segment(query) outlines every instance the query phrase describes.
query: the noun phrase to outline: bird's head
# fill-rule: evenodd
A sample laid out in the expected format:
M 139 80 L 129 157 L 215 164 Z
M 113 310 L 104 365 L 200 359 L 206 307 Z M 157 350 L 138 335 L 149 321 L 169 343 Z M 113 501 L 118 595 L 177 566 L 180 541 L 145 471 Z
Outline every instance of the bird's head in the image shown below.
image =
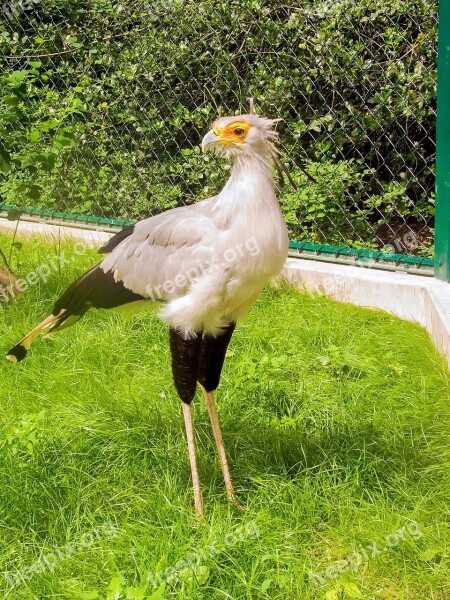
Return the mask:
M 278 134 L 271 127 L 281 119 L 270 119 L 261 117 L 254 114 L 246 114 L 235 116 L 223 117 L 216 120 L 211 129 L 204 137 L 202 143 L 202 147 L 203 151 L 211 149 L 223 156 L 230 158 L 246 155 L 258 155 L 261 157 L 274 157 L 277 152 L 273 143 Z

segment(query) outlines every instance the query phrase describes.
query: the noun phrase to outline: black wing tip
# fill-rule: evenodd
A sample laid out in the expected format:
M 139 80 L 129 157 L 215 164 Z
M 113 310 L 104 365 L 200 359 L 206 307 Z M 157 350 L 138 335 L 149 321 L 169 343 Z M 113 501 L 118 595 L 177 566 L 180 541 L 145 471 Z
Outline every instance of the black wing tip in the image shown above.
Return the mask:
M 113 250 L 125 239 L 131 235 L 134 231 L 135 224 L 130 224 L 132 225 L 127 226 L 117 233 L 112 236 L 106 243 L 99 248 L 98 253 L 103 254 L 109 253 Z
M 10 350 L 7 354 L 6 359 L 11 362 L 19 362 L 23 360 L 26 356 L 27 354 L 27 350 L 22 344 L 18 344 Z

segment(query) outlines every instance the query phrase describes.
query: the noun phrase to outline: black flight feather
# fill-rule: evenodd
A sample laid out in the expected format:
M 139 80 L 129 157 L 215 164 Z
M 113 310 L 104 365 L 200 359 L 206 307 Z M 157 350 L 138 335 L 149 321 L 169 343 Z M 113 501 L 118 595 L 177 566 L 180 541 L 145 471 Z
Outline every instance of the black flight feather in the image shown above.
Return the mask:
M 131 291 L 120 281 L 116 282 L 112 272 L 105 273 L 98 264 L 73 283 L 55 303 L 52 314 L 44 320 L 32 330 L 17 344 L 7 353 L 7 358 L 11 361 L 18 362 L 24 359 L 31 344 L 39 335 L 48 335 L 71 325 L 84 315 L 90 307 L 107 309 L 114 308 L 136 301 L 143 300 L 144 297 Z
M 109 253 L 118 246 L 121 242 L 132 234 L 134 230 L 135 225 L 133 224 L 126 227 L 111 237 L 106 244 L 103 245 L 98 251 L 100 254 Z
M 143 300 L 143 296 L 135 293 L 125 287 L 122 281 L 115 281 L 113 273 L 109 271 L 105 273 L 99 264 L 98 264 L 73 283 L 56 302 L 54 306 L 53 313 L 55 315 L 59 314 L 61 310 L 66 310 L 69 315 L 82 315 L 90 308 L 103 308 L 108 309 L 117 307 L 134 301 Z

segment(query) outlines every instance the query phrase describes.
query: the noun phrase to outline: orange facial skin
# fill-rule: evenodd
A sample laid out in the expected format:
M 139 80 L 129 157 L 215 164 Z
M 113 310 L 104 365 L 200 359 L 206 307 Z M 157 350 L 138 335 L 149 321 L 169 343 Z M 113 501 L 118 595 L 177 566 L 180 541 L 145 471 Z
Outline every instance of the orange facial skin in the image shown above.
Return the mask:
M 219 137 L 222 142 L 229 143 L 241 143 L 244 141 L 251 126 L 248 122 L 236 121 L 229 124 L 222 128 L 216 128 L 212 130 L 215 135 Z

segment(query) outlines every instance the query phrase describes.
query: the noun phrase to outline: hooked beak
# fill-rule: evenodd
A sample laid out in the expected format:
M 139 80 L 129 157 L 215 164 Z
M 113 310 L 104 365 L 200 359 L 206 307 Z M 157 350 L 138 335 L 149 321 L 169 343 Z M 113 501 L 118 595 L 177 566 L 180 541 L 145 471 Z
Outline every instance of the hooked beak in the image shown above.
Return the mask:
M 221 140 L 211 129 L 204 137 L 202 141 L 202 151 L 206 151 L 207 147 L 209 146 L 220 142 Z

